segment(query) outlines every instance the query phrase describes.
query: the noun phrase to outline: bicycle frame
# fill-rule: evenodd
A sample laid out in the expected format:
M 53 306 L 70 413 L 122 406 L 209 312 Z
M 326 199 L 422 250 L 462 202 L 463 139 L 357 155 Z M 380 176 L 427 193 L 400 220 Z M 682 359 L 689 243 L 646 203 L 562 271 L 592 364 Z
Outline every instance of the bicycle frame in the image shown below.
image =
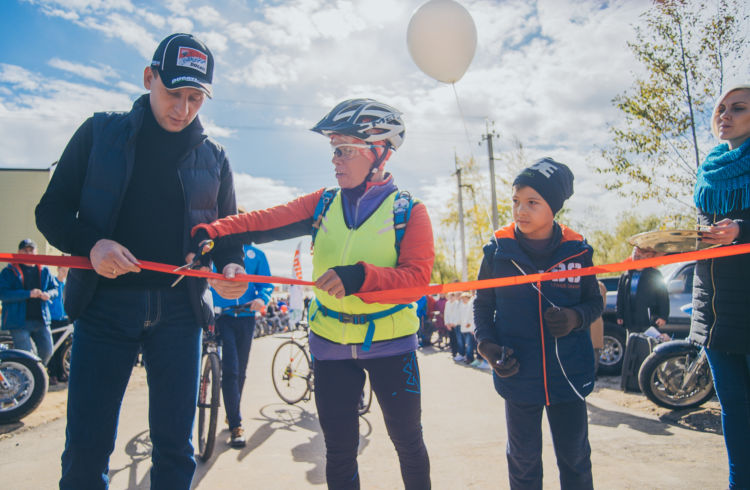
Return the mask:
M 58 348 L 73 334 L 74 329 L 74 325 L 71 323 L 66 325 L 52 329 L 51 330 L 52 335 L 59 333 L 61 333 L 60 337 L 57 340 L 53 345 L 52 354 L 53 355 L 57 352 Z

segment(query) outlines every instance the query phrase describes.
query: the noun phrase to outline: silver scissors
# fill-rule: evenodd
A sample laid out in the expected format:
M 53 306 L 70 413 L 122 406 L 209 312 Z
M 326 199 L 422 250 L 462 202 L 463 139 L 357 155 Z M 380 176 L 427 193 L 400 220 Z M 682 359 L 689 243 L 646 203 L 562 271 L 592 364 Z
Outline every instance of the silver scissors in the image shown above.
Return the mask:
M 187 269 L 195 269 L 200 266 L 202 257 L 208 253 L 213 249 L 214 245 L 213 240 L 208 239 L 200 242 L 199 245 L 201 252 L 195 256 L 191 262 L 177 268 L 171 272 L 178 272 Z M 183 275 L 179 275 L 176 280 L 172 283 L 171 287 L 175 287 L 185 276 Z

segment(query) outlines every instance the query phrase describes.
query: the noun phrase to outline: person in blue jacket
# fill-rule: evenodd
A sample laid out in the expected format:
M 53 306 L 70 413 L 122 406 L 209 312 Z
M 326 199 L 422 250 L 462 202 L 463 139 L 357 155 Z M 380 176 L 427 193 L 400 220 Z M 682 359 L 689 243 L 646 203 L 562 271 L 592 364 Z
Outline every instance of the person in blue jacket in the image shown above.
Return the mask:
M 585 396 L 592 391 L 594 384 L 594 353 L 588 329 L 591 322 L 602 313 L 603 306 L 595 276 L 589 275 L 499 288 L 478 290 L 474 305 L 478 352 L 492 365 L 495 389 L 505 400 L 508 439 L 506 451 L 511 489 L 542 489 L 542 412 L 546 409 L 559 469 L 561 489 L 593 489 Z M 485 246 L 478 279 L 486 279 L 584 268 L 592 265 L 592 249 L 581 235 L 555 221 L 554 216 L 573 193 L 573 173 L 563 164 L 546 157 L 522 171 L 513 182 L 512 209 L 514 222 L 496 231 L 493 240 Z
M 8 264 L 0 274 L 0 301 L 2 301 L 2 318 L 0 328 L 10 331 L 15 349 L 33 352 L 32 339 L 41 361 L 47 366 L 53 352 L 52 338 L 50 328 L 51 317 L 49 303 L 58 293 L 53 277 L 48 268 L 40 265 Z M 24 239 L 19 243 L 18 254 L 36 254 L 37 246 L 32 239 Z
M 242 391 L 246 377 L 246 371 L 254 333 L 256 312 L 260 312 L 270 300 L 274 285 L 266 283 L 249 283 L 246 292 L 237 299 L 225 299 L 212 289 L 214 306 L 218 314 L 216 321 L 217 330 L 222 340 L 222 389 L 227 420 L 231 433 L 230 446 L 241 449 L 246 444 L 241 423 L 240 403 Z M 249 245 L 244 245 L 244 266 L 246 274 L 270 276 L 270 269 L 265 254 L 259 249 Z

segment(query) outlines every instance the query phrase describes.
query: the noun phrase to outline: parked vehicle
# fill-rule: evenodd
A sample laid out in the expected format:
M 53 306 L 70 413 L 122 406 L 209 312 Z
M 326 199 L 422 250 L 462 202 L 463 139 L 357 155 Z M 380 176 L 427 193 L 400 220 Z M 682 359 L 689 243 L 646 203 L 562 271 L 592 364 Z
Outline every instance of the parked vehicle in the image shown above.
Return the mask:
M 712 376 L 705 352 L 700 346 L 688 340 L 672 340 L 656 346 L 653 351 L 644 361 L 640 369 L 638 379 L 641 390 L 651 401 L 660 406 L 672 409 L 682 409 L 696 407 L 706 402 L 714 396 L 714 390 Z
M 687 337 L 690 327 L 690 314 L 682 310 L 682 306 L 692 301 L 692 287 L 695 262 L 691 261 L 665 265 L 660 269 L 668 288 L 670 300 L 670 314 L 667 324 L 659 329 L 673 338 L 681 339 Z M 599 361 L 598 372 L 602 374 L 615 375 L 620 374 L 625 351 L 627 333 L 623 327 L 616 323 L 616 305 L 618 277 L 598 278 L 605 284 L 607 291 L 606 306 L 603 314 L 604 326 L 604 344 Z
M 18 421 L 36 409 L 42 401 L 48 389 L 48 376 L 45 368 L 40 359 L 33 354 L 23 350 L 8 349 L 6 344 L 0 344 L 0 424 Z

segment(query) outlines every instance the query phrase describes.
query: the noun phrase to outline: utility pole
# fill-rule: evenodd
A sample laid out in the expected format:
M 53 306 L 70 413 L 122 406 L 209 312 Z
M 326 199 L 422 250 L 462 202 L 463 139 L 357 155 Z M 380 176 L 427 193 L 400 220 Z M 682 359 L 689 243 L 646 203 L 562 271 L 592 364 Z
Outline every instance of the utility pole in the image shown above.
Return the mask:
M 461 258 L 462 282 L 467 282 L 467 266 L 465 242 L 464 219 L 463 205 L 462 196 L 461 169 L 459 165 L 457 156 L 454 152 L 454 157 L 456 170 L 455 175 L 457 176 L 458 192 L 458 209 L 460 233 L 461 249 Z
M 486 134 L 482 135 L 482 139 L 487 141 L 488 154 L 489 158 L 490 182 L 491 187 L 492 227 L 492 231 L 497 230 L 499 226 L 498 219 L 498 210 L 496 192 L 495 172 L 493 143 L 492 139 L 495 135 L 494 128 L 491 132 L 488 119 L 486 122 Z

